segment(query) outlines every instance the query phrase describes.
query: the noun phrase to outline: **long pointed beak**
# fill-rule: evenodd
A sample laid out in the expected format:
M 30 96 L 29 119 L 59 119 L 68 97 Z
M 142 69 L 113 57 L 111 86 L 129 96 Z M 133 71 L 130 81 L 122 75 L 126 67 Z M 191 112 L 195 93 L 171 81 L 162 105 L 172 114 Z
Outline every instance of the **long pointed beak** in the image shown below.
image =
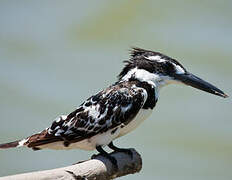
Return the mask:
M 182 74 L 178 74 L 174 77 L 178 80 L 185 84 L 193 87 L 207 92 L 212 94 L 226 98 L 229 97 L 229 96 L 219 89 L 213 85 L 192 74 L 187 72 L 188 73 Z

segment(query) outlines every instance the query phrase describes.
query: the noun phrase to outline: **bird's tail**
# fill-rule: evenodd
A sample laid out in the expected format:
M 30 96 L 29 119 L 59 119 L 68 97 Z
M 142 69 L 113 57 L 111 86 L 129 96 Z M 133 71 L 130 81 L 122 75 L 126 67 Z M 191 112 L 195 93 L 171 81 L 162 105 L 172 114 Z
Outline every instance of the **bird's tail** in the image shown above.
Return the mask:
M 1 144 L 0 145 L 0 149 L 6 149 L 11 148 L 20 147 L 24 146 L 27 141 L 27 139 L 22 139 L 24 140 L 20 140 L 7 143 Z

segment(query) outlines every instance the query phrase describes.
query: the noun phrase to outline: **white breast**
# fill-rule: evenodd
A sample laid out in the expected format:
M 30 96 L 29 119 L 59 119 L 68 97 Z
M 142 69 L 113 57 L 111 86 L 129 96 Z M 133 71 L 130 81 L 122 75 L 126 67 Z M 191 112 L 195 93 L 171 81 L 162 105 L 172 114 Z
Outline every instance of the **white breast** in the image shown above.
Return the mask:
M 120 129 L 120 132 L 117 138 L 126 134 L 130 132 L 136 128 L 146 119 L 151 115 L 152 111 L 151 109 L 147 110 L 143 109 L 141 109 L 138 113 L 136 117 L 128 124 L 124 127 Z

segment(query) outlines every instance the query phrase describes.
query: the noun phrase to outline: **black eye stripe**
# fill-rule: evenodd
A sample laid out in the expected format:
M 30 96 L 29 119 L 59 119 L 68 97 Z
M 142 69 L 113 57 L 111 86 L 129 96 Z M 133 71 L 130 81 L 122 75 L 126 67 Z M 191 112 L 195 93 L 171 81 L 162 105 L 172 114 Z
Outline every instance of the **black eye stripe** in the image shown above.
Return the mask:
M 168 72 L 172 73 L 176 71 L 176 69 L 175 65 L 168 61 L 166 63 L 165 61 L 165 66 L 166 72 Z

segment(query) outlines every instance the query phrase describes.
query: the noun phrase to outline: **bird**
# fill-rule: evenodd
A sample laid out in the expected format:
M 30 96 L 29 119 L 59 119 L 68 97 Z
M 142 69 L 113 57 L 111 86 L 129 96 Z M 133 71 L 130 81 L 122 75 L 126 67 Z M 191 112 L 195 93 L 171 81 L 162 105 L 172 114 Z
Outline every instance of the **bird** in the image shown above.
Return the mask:
M 229 96 L 213 85 L 205 81 L 188 71 L 175 59 L 158 52 L 142 49 L 134 46 L 130 51 L 130 56 L 127 61 L 124 61 L 125 65 L 120 73 L 116 82 L 92 96 L 85 101 L 73 111 L 66 115 L 61 115 L 54 120 L 49 127 L 40 132 L 23 139 L 7 143 L 0 144 L 0 149 L 4 149 L 18 147 L 27 147 L 36 150 L 47 149 L 64 150 L 73 149 L 96 150 L 101 154 L 109 159 L 116 168 L 118 168 L 116 159 L 103 149 L 106 145 L 114 151 L 124 152 L 132 156 L 130 149 L 123 148 L 119 148 L 113 144 L 114 140 L 129 133 L 135 129 L 146 119 L 150 116 L 158 101 L 160 89 L 166 85 L 176 83 L 190 86 L 209 93 L 226 98 Z

